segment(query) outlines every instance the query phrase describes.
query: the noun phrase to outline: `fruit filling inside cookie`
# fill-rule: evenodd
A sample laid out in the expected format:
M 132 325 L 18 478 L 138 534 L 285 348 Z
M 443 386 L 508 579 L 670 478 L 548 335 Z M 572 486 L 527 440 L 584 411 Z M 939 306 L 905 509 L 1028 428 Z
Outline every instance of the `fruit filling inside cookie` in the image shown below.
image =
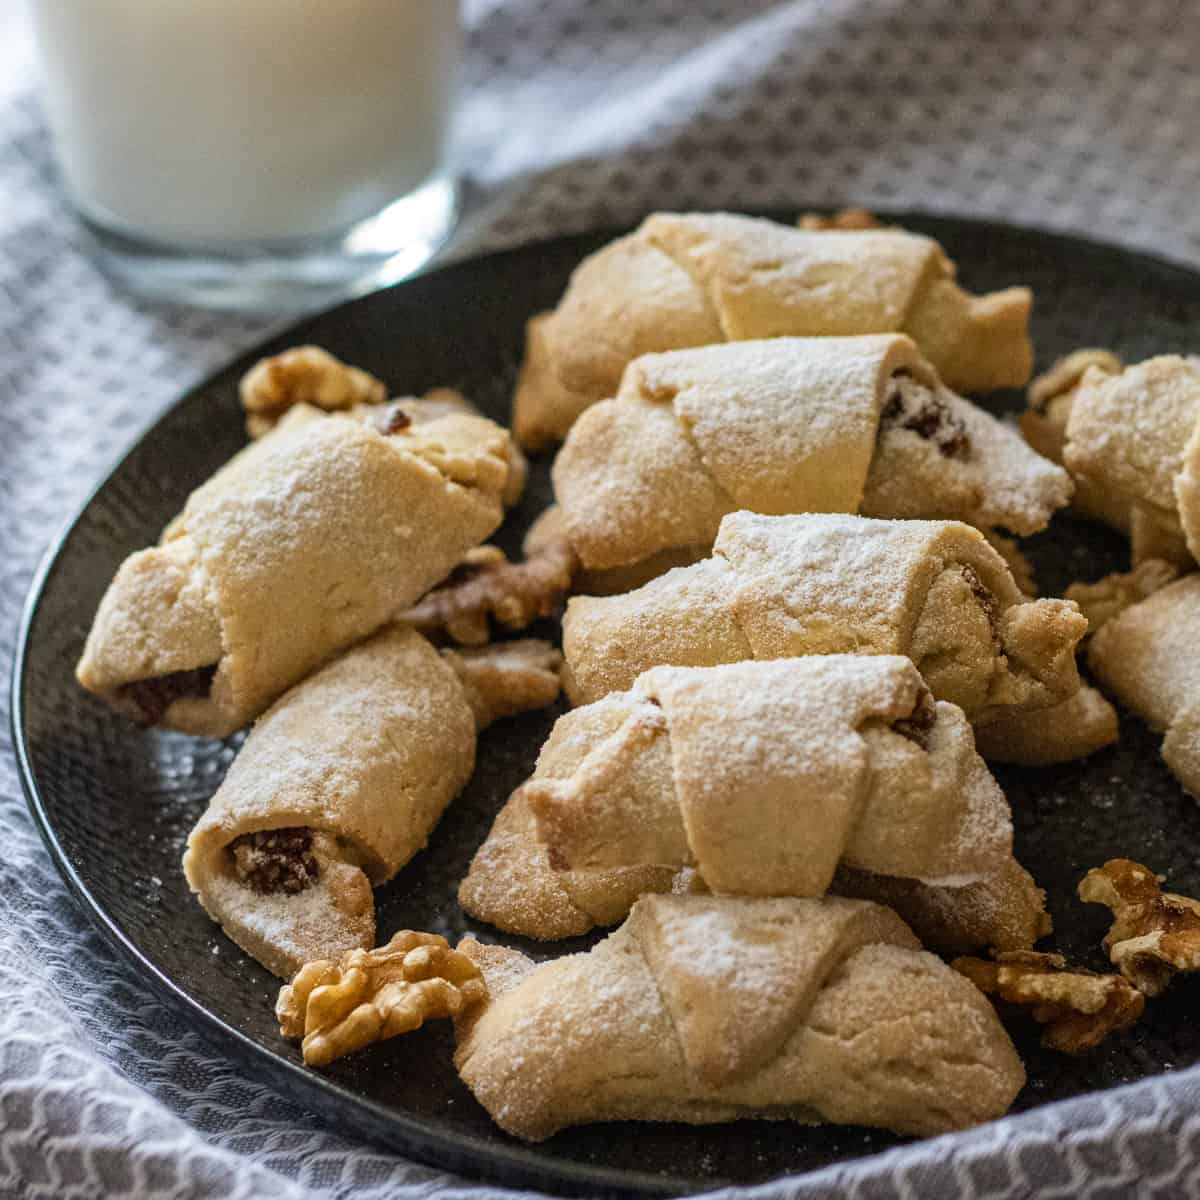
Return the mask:
M 938 575 L 926 595 L 926 600 L 913 632 L 910 654 L 924 678 L 938 698 L 951 701 L 970 713 L 987 703 L 996 666 L 1004 653 L 999 602 L 972 564 L 958 562 L 948 564 Z
M 911 714 L 907 717 L 894 721 L 891 726 L 894 731 L 917 745 L 920 749 L 928 751 L 929 747 L 930 734 L 937 720 L 937 708 L 934 696 L 928 689 L 924 689 L 919 696 Z
M 312 852 L 313 830 L 307 827 L 290 827 L 243 834 L 229 844 L 237 878 L 259 894 L 285 893 L 298 894 L 319 878 L 319 866 Z
M 399 404 L 391 403 L 384 407 L 383 411 L 375 418 L 375 425 L 381 433 L 388 436 L 397 434 L 408 430 L 413 424 L 412 418 Z
M 131 701 L 138 711 L 141 723 L 147 726 L 157 724 L 176 700 L 187 698 L 203 699 L 209 694 L 217 668 L 215 663 L 209 665 L 127 683 L 121 690 L 122 694 Z
M 919 436 L 934 443 L 944 457 L 959 459 L 966 458 L 970 451 L 970 442 L 964 422 L 951 408 L 946 399 L 905 372 L 898 372 L 889 381 L 880 420 L 880 433 L 890 428 L 901 428 L 914 432 Z

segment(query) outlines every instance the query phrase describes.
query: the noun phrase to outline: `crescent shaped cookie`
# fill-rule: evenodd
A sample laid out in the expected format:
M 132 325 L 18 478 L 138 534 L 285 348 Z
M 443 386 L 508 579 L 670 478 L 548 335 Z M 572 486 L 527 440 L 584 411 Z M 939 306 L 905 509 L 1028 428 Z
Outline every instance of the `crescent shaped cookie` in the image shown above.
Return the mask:
M 1090 641 L 1087 660 L 1099 683 L 1156 729 L 1165 733 L 1161 752 L 1168 766 L 1188 792 L 1200 799 L 1200 574 L 1191 574 L 1161 588 L 1104 623 Z
M 303 963 L 375 944 L 373 887 L 393 877 L 425 844 L 443 811 L 471 777 L 478 729 L 497 717 L 550 703 L 558 693 L 557 655 L 546 643 L 520 642 L 481 651 L 439 654 L 423 637 L 405 626 L 391 626 L 352 649 L 289 691 L 258 721 L 189 839 L 183 865 L 190 886 L 206 910 L 242 948 L 279 976 L 291 976 Z
M 1134 564 L 1156 557 L 1191 570 L 1200 541 L 1200 476 L 1195 468 L 1200 459 L 1200 370 L 1191 359 L 1170 355 L 1153 358 L 1116 373 L 1091 365 L 1074 391 L 1062 459 L 1069 470 L 1096 491 L 1127 507 Z
M 1056 361 L 1051 368 L 1033 380 L 1027 390 L 1027 406 L 1019 420 L 1021 432 L 1030 446 L 1041 455 L 1053 462 L 1062 464 L 1067 429 L 1076 394 L 1085 374 L 1092 368 L 1109 375 L 1119 374 L 1123 368 L 1122 360 L 1108 350 L 1087 348 L 1075 351 Z M 1130 523 L 1130 502 L 1119 495 L 1082 477 L 1073 477 L 1074 489 L 1070 508 L 1081 516 L 1110 525 L 1119 532 L 1128 535 Z
M 955 519 L 986 528 L 1000 525 L 1022 535 L 1038 531 L 1072 494 L 1067 472 L 1033 452 L 1016 432 L 944 387 L 910 338 L 895 333 L 860 337 L 784 338 L 704 347 L 639 357 L 626 368 L 616 397 L 591 407 L 572 428 L 553 466 L 554 487 L 572 545 L 586 568 L 601 569 L 632 563 L 666 551 L 713 542 L 722 517 L 740 508 L 762 513 L 843 512 L 882 517 Z
M 712 557 L 690 567 L 672 570 L 632 593 L 609 597 L 573 597 L 563 620 L 567 694 L 577 704 L 630 687 L 639 674 L 655 665 L 708 666 L 737 661 L 832 653 L 902 654 L 914 661 L 936 698 L 955 702 L 976 725 L 1017 709 L 1045 708 L 1073 696 L 1079 687 L 1074 651 L 1087 626 L 1073 601 L 1024 599 L 1003 560 L 976 529 L 952 522 L 874 520 L 844 515 L 765 516 L 739 511 L 723 519 Z
M 386 434 L 370 425 L 336 414 L 299 422 L 261 439 L 194 493 L 160 545 L 134 554 L 123 563 L 100 604 L 76 673 L 81 684 L 136 719 L 196 734 L 222 737 L 251 721 L 286 689 L 345 647 L 371 633 L 433 586 L 500 524 L 510 472 L 512 441 L 504 430 L 482 417 L 451 415 Z
M 460 901 L 470 914 L 512 933 L 544 940 L 573 936 L 622 918 L 639 894 L 686 888 L 745 895 L 820 895 L 843 869 L 866 897 L 892 877 L 921 883 L 929 919 L 922 918 L 920 893 L 909 906 L 917 933 L 949 946 L 1030 945 L 1045 930 L 1042 897 L 1037 888 L 1007 886 L 1024 875 L 1012 857 L 1012 828 L 1006 800 L 977 753 L 961 710 L 943 702 L 935 705 L 911 661 L 900 657 L 831 655 L 700 668 L 656 668 L 640 678 L 630 692 L 613 694 L 561 716 L 542 751 L 534 774 L 503 808 L 460 889 Z M 985 912 L 979 897 L 1001 891 L 1011 898 Z
M 589 740 L 591 705 L 560 719 L 571 742 L 592 741 L 584 761 L 567 777 L 541 774 L 525 785 L 526 797 L 553 865 L 565 870 L 648 866 L 693 868 L 710 891 L 723 894 L 812 896 L 825 893 L 840 862 L 873 871 L 939 882 L 961 882 L 984 875 L 1011 856 L 1012 825 L 1004 796 L 975 752 L 971 729 L 956 706 L 935 703 L 911 661 L 897 656 L 831 655 L 700 668 L 659 667 L 640 677 L 630 692 L 609 695 L 597 705 L 625 710 L 618 730 L 608 733 L 611 712 L 596 713 L 597 734 Z
M 518 952 L 465 940 L 458 948 L 480 966 L 490 998 L 456 1019 L 456 1065 L 462 1079 L 497 1123 L 510 1134 L 534 1142 L 576 1123 L 618 1120 L 677 1120 L 702 1124 L 756 1116 L 873 1125 L 916 1136 L 942 1133 L 1003 1115 L 1025 1081 L 1020 1059 L 983 994 L 920 946 L 900 918 L 881 906 L 842 898 L 736 900 L 694 896 L 648 896 L 638 902 L 623 926 L 592 950 L 536 966 Z
M 975 297 L 954 282 L 954 267 L 934 240 L 899 230 L 811 231 L 735 214 L 659 214 L 649 217 L 636 232 L 612 243 L 579 264 L 558 307 L 528 323 L 526 356 L 514 403 L 514 427 L 521 443 L 534 448 L 563 437 L 586 407 L 615 394 L 624 367 L 639 355 L 725 342 L 788 336 L 834 336 L 902 332 L 913 338 L 950 388 L 964 392 L 1024 385 L 1031 369 L 1032 351 L 1026 328 L 1032 295 L 1021 287 Z

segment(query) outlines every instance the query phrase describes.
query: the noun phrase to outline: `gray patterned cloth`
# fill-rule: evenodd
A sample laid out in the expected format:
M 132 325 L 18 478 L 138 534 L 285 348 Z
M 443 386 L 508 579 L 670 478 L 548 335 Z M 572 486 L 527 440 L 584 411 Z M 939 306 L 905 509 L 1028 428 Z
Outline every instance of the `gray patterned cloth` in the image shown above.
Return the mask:
M 976 214 L 1078 231 L 1200 263 L 1200 146 L 1193 135 L 1200 96 L 1200 26 L 1190 0 L 792 0 L 467 0 L 470 50 L 456 155 L 479 199 L 455 246 L 458 253 L 634 218 L 650 207 L 868 204 Z M 7 1197 L 277 1197 L 501 1194 L 329 1133 L 310 1116 L 219 1058 L 157 1002 L 85 926 L 37 839 L 20 794 L 4 713 L 0 764 L 0 1194 Z M 0 6 L 0 646 L 6 674 L 21 603 L 42 549 L 114 455 L 181 390 L 265 332 L 266 324 L 139 302 L 113 288 L 90 264 L 56 189 L 22 15 L 8 0 Z M 871 1161 L 737 1194 L 764 1198 L 933 1196 L 1200 1196 L 1200 1071 L 1186 1070 L 1107 1094 L 1033 1111 L 968 1135 L 908 1146 Z

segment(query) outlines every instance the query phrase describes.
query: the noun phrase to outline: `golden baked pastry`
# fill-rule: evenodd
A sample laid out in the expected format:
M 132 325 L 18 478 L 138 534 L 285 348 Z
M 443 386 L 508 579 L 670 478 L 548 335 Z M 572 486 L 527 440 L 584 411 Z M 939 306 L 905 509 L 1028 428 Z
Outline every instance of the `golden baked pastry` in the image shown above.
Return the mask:
M 1200 370 L 1192 360 L 1171 355 L 1152 358 L 1115 374 L 1090 366 L 1075 391 L 1066 432 L 1063 461 L 1072 474 L 1127 505 L 1134 564 L 1156 557 L 1191 570 L 1195 550 L 1200 547 L 1200 444 L 1195 437 L 1200 416 Z
M 1011 855 L 1012 833 L 1008 803 L 975 751 L 970 727 L 956 706 L 935 702 L 912 663 L 899 656 L 828 655 L 698 668 L 659 667 L 640 677 L 630 692 L 617 693 L 563 716 L 544 753 L 552 757 L 555 738 L 590 744 L 578 768 L 567 777 L 541 772 L 525 785 L 526 798 L 553 865 L 566 871 L 647 866 L 693 867 L 708 889 L 720 894 L 813 896 L 825 893 L 840 862 L 880 873 L 956 882 L 985 875 Z M 612 733 L 613 708 L 625 717 Z
M 647 893 L 670 893 L 678 882 L 689 882 L 673 867 L 645 867 L 565 872 L 552 868 L 546 847 L 538 840 L 534 817 L 522 788 L 516 789 L 498 813 L 485 840 L 476 853 L 458 891 L 459 904 L 472 917 L 508 933 L 541 941 L 553 941 L 583 935 L 595 927 L 613 925 L 623 920 L 638 897 Z M 567 742 L 559 742 L 554 750 L 544 748 L 538 763 L 547 762 L 546 771 L 557 756 L 570 754 Z
M 763 513 L 842 512 L 889 518 L 941 518 L 1028 534 L 1039 531 L 1072 494 L 1067 472 L 1034 453 L 1015 431 L 943 386 L 912 340 L 898 333 L 857 337 L 787 338 L 708 346 L 640 357 L 627 366 L 615 398 L 594 405 L 573 425 L 553 467 L 554 486 L 570 540 L 585 567 L 600 569 L 632 563 L 668 550 L 712 543 L 724 515 L 740 509 Z
M 536 966 L 518 952 L 465 940 L 458 948 L 480 965 L 491 999 L 456 1019 L 456 1065 L 465 1084 L 504 1131 L 527 1140 L 540 1140 L 569 1125 L 609 1120 L 679 1120 L 697 1124 L 760 1116 L 871 1125 L 922 1136 L 966 1127 L 1004 1113 L 1025 1081 L 1020 1060 L 987 1001 L 971 984 L 925 951 L 900 919 L 884 907 L 843 899 L 731 899 L 694 896 L 648 896 L 637 902 L 625 924 L 593 950 Z
M 1044 766 L 1062 763 L 1086 757 L 1116 742 L 1119 736 L 1119 724 L 1116 710 L 1096 688 L 1082 683 L 1079 690 L 1065 700 L 1044 709 L 1024 710 L 1001 716 L 976 728 L 976 745 L 981 755 L 990 761 L 1030 766 Z
M 1165 733 L 1161 752 L 1169 768 L 1189 793 L 1200 798 L 1200 575 L 1192 574 L 1167 585 L 1105 623 L 1089 641 L 1088 662 L 1099 683 L 1154 728 Z
M 1020 418 L 1021 431 L 1027 441 L 1039 454 L 1056 463 L 1062 463 L 1067 427 L 1077 390 L 1085 374 L 1091 369 L 1110 375 L 1117 375 L 1124 369 L 1121 359 L 1108 350 L 1089 348 L 1075 351 L 1056 361 L 1049 370 L 1034 379 L 1027 390 L 1027 408 Z M 1130 522 L 1130 502 L 1111 490 L 1080 476 L 1073 479 L 1075 487 L 1071 502 L 1072 510 L 1085 517 L 1108 524 L 1120 532 L 1128 534 Z
M 520 442 L 533 448 L 563 437 L 586 407 L 614 395 L 625 366 L 640 355 L 724 342 L 787 336 L 834 336 L 902 332 L 913 338 L 949 387 L 964 392 L 1025 385 L 1033 362 L 1027 327 L 1032 294 L 1019 286 L 976 298 L 957 287 L 953 265 L 934 240 L 899 230 L 811 231 L 739 215 L 659 213 L 648 218 L 634 233 L 616 240 L 578 265 L 556 310 L 533 317 L 527 328 L 526 355 L 514 402 L 514 429 Z
M 1180 571 L 1177 566 L 1159 559 L 1144 560 L 1129 572 L 1113 572 L 1092 583 L 1078 582 L 1071 584 L 1064 593 L 1065 598 L 1076 601 L 1088 622 L 1089 637 L 1134 604 L 1138 603 L 1178 578 Z
M 573 597 L 564 620 L 565 683 L 572 702 L 584 703 L 629 687 L 640 673 L 656 665 L 706 666 L 743 660 L 832 653 L 903 654 L 915 662 L 935 696 L 956 703 L 976 725 L 1016 709 L 1044 708 L 1072 696 L 1080 687 L 1073 653 L 1087 626 L 1074 603 L 1061 600 L 1024 600 L 1003 560 L 976 529 L 954 522 L 884 521 L 844 515 L 766 516 L 739 511 L 723 519 L 712 557 L 690 567 L 673 570 L 630 594 L 605 598 Z
M 421 396 L 403 396 L 388 400 L 385 384 L 359 369 L 341 362 L 317 346 L 303 346 L 259 361 L 241 380 L 240 388 L 248 435 L 255 439 L 281 427 L 293 428 L 335 411 L 390 434 L 450 416 L 481 416 L 485 415 L 458 390 L 442 386 L 430 389 Z M 510 446 L 508 483 L 503 496 L 505 507 L 512 507 L 519 500 L 528 477 L 528 464 L 516 443 Z
M 834 894 L 871 900 L 893 909 L 913 928 L 927 948 L 946 955 L 973 953 L 987 948 L 1000 952 L 1028 949 L 1052 931 L 1053 925 L 1045 906 L 1045 893 L 1016 859 L 1011 857 L 994 872 L 976 882 L 946 887 L 918 880 L 861 871 L 844 865 L 840 866 L 831 887 Z
M 956 706 L 934 702 L 911 661 L 897 656 L 829 655 L 699 668 L 658 667 L 640 678 L 630 692 L 616 693 L 561 716 L 540 754 L 535 774 L 514 794 L 472 863 L 459 895 L 466 911 L 509 932 L 545 940 L 569 936 L 621 919 L 639 894 L 687 887 L 729 894 L 815 896 L 827 891 L 840 864 L 855 872 L 849 885 L 867 898 L 891 876 L 921 881 L 929 898 L 923 918 L 920 896 L 909 906 L 917 933 L 956 947 L 1031 943 L 1044 930 L 1041 892 L 1020 886 L 1007 801 L 974 750 L 971 729 Z M 985 910 L 979 888 L 1006 896 Z
M 505 430 L 483 418 L 453 414 L 389 434 L 337 413 L 283 427 L 252 445 L 192 495 L 160 545 L 132 554 L 122 565 L 100 604 L 76 673 L 81 684 L 136 719 L 202 735 L 223 736 L 250 722 L 282 692 L 342 649 L 377 629 L 445 577 L 467 550 L 487 537 L 503 519 L 502 497 L 509 486 L 513 445 Z
M 467 782 L 473 768 L 477 727 L 504 714 L 551 703 L 558 691 L 557 653 L 544 643 L 514 643 L 501 647 L 494 661 L 487 651 L 444 657 L 411 628 L 393 625 L 342 655 L 285 694 L 256 724 L 188 840 L 183 866 L 190 888 L 231 939 L 278 976 L 290 977 L 302 964 L 375 943 L 372 887 L 391 878 L 423 847 L 446 806 Z

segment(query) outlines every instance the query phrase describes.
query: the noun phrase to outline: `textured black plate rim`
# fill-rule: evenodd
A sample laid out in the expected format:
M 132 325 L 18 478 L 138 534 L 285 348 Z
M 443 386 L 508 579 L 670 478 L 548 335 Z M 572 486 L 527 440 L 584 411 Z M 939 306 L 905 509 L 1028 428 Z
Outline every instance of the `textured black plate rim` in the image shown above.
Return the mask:
M 24 680 L 32 626 L 46 585 L 59 566 L 63 547 L 80 518 L 124 463 L 134 455 L 162 418 L 190 395 L 213 387 L 233 370 L 245 367 L 280 344 L 294 344 L 310 326 L 352 309 L 370 297 L 357 297 L 298 321 L 230 360 L 154 414 L 113 462 L 53 538 L 34 575 L 19 621 L 10 687 L 10 727 L 21 784 L 36 827 L 70 893 L 108 945 L 131 964 L 158 994 L 194 1021 L 196 1029 L 215 1047 L 262 1071 L 272 1083 L 316 1101 L 334 1097 L 348 1116 L 336 1122 L 344 1130 L 384 1142 L 427 1164 L 519 1186 L 554 1187 L 565 1193 L 585 1195 L 673 1195 L 721 1187 L 723 1182 L 548 1160 L 531 1147 L 495 1145 L 463 1132 L 450 1133 L 398 1109 L 375 1102 L 321 1074 L 279 1057 L 211 1012 L 151 962 L 111 916 L 81 878 L 57 836 L 34 777 L 23 726 Z M 1102 256 L 1129 265 L 1132 260 L 1200 282 L 1200 272 L 1166 256 L 1079 235 L 996 220 L 967 217 L 951 212 L 879 211 L 880 216 L 897 223 L 927 219 L 952 222 L 978 231 L 1003 230 L 1057 244 L 1064 250 Z M 392 287 L 401 289 L 422 276 L 469 263 L 477 266 L 575 238 L 625 231 L 584 231 L 479 256 L 438 263 Z M 786 218 L 798 210 L 761 210 L 761 215 Z M 328 1109 L 322 1105 L 318 1119 L 325 1119 Z

